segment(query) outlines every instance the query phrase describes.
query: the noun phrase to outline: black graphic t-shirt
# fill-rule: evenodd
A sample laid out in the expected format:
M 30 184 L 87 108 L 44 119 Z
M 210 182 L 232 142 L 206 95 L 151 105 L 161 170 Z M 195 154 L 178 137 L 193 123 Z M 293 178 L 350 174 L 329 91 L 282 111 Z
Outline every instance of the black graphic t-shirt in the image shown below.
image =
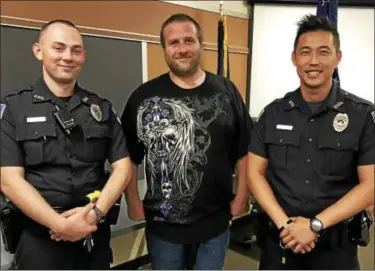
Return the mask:
M 146 218 L 146 229 L 164 239 L 174 243 L 193 243 L 200 242 L 213 238 L 227 229 L 231 218 L 230 211 L 230 202 L 234 196 L 232 189 L 232 177 L 237 161 L 247 154 L 252 126 L 252 122 L 240 94 L 232 82 L 223 77 L 207 72 L 205 80 L 199 87 L 191 89 L 180 88 L 171 80 L 169 74 L 165 74 L 142 85 L 131 94 L 121 119 L 126 137 L 130 156 L 134 163 L 139 164 L 144 160 L 147 185 L 147 192 L 143 201 Z

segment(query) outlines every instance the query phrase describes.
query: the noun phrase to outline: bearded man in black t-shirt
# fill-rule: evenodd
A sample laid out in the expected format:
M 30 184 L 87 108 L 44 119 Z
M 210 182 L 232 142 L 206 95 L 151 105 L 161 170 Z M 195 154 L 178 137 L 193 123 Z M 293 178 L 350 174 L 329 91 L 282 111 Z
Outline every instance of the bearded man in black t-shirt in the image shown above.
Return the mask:
M 202 49 L 202 32 L 198 23 L 186 14 L 177 14 L 172 16 L 163 23 L 160 37 L 166 61 L 171 71 L 138 87 L 129 98 L 121 118 L 124 131 L 127 138 L 127 145 L 133 164 L 133 178 L 126 191 L 129 218 L 136 220 L 146 219 L 146 231 L 147 245 L 153 269 L 222 269 L 229 240 L 229 223 L 232 217 L 241 213 L 248 202 L 249 196 L 245 181 L 248 148 L 252 126 L 252 122 L 238 90 L 230 80 L 203 70 L 200 65 Z M 140 200 L 137 187 L 137 167 L 144 159 L 147 184 L 147 192 L 143 201 Z M 232 191 L 233 174 L 237 165 L 238 188 L 235 196 Z M 192 250 L 196 251 L 194 263 L 186 261 L 188 252 Z

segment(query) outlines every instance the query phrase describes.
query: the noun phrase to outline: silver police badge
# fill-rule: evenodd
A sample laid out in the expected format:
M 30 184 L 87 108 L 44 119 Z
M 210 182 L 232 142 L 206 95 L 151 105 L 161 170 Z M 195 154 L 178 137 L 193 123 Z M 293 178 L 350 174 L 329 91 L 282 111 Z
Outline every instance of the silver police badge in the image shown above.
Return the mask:
M 333 123 L 334 130 L 337 132 L 341 132 L 345 130 L 347 128 L 349 121 L 348 115 L 344 113 L 338 113 L 335 117 Z
M 91 114 L 96 121 L 100 122 L 102 120 L 102 116 L 103 118 L 102 112 L 99 106 L 95 104 L 91 104 L 90 108 Z

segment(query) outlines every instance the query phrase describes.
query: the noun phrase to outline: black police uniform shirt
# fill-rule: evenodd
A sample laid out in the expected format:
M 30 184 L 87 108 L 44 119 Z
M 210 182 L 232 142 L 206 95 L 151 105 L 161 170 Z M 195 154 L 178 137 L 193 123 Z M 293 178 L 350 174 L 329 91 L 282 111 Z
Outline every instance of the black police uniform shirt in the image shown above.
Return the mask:
M 312 113 L 307 104 L 302 98 L 300 89 L 286 94 L 283 98 L 275 100 L 265 108 L 264 112 L 260 114 L 252 132 L 250 151 L 255 154 L 268 159 L 268 167 L 266 171 L 266 177 L 275 195 L 277 200 L 288 216 L 297 216 L 312 217 L 336 202 L 355 186 L 359 183 L 357 171 L 357 166 L 374 164 L 375 142 L 375 113 L 373 104 L 341 89 L 338 83 L 334 82 L 329 94 L 318 110 Z
M 6 97 L 1 106 L 1 166 L 25 167 L 25 179 L 36 188 L 52 207 L 70 208 L 81 204 L 87 194 L 103 187 L 107 180 L 105 173 L 105 163 L 106 159 L 111 163 L 128 156 L 125 140 L 119 119 L 117 118 L 110 102 L 76 85 L 73 95 L 67 103 L 60 98 L 56 97 L 48 88 L 43 79 L 39 78 L 34 87 Z M 56 110 L 56 104 L 61 111 L 66 106 L 76 124 L 76 128 L 72 129 L 71 135 L 67 135 L 59 125 L 53 114 Z
M 130 96 L 121 119 L 126 137 L 131 159 L 137 164 L 141 163 L 145 155 L 145 164 L 147 184 L 147 191 L 143 202 L 146 216 L 146 229 L 164 240 L 175 243 L 192 243 L 210 239 L 227 230 L 230 218 L 230 202 L 233 198 L 232 185 L 232 175 L 237 161 L 247 154 L 252 123 L 242 99 L 234 84 L 223 77 L 206 72 L 205 81 L 198 87 L 186 90 L 175 85 L 167 73 L 142 85 Z

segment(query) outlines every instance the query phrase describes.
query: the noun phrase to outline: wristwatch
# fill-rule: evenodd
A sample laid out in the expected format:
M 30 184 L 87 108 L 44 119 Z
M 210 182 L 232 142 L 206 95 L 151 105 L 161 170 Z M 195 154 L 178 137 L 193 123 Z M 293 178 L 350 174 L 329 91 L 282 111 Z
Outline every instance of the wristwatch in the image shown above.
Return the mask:
M 325 229 L 324 231 L 324 226 L 322 221 L 315 217 L 314 217 L 310 219 L 310 227 L 311 231 L 313 231 L 315 233 L 320 234 L 324 233 Z
M 106 218 L 106 216 L 95 204 L 92 209 L 96 215 L 97 219 L 97 223 L 99 224 L 104 222 Z

